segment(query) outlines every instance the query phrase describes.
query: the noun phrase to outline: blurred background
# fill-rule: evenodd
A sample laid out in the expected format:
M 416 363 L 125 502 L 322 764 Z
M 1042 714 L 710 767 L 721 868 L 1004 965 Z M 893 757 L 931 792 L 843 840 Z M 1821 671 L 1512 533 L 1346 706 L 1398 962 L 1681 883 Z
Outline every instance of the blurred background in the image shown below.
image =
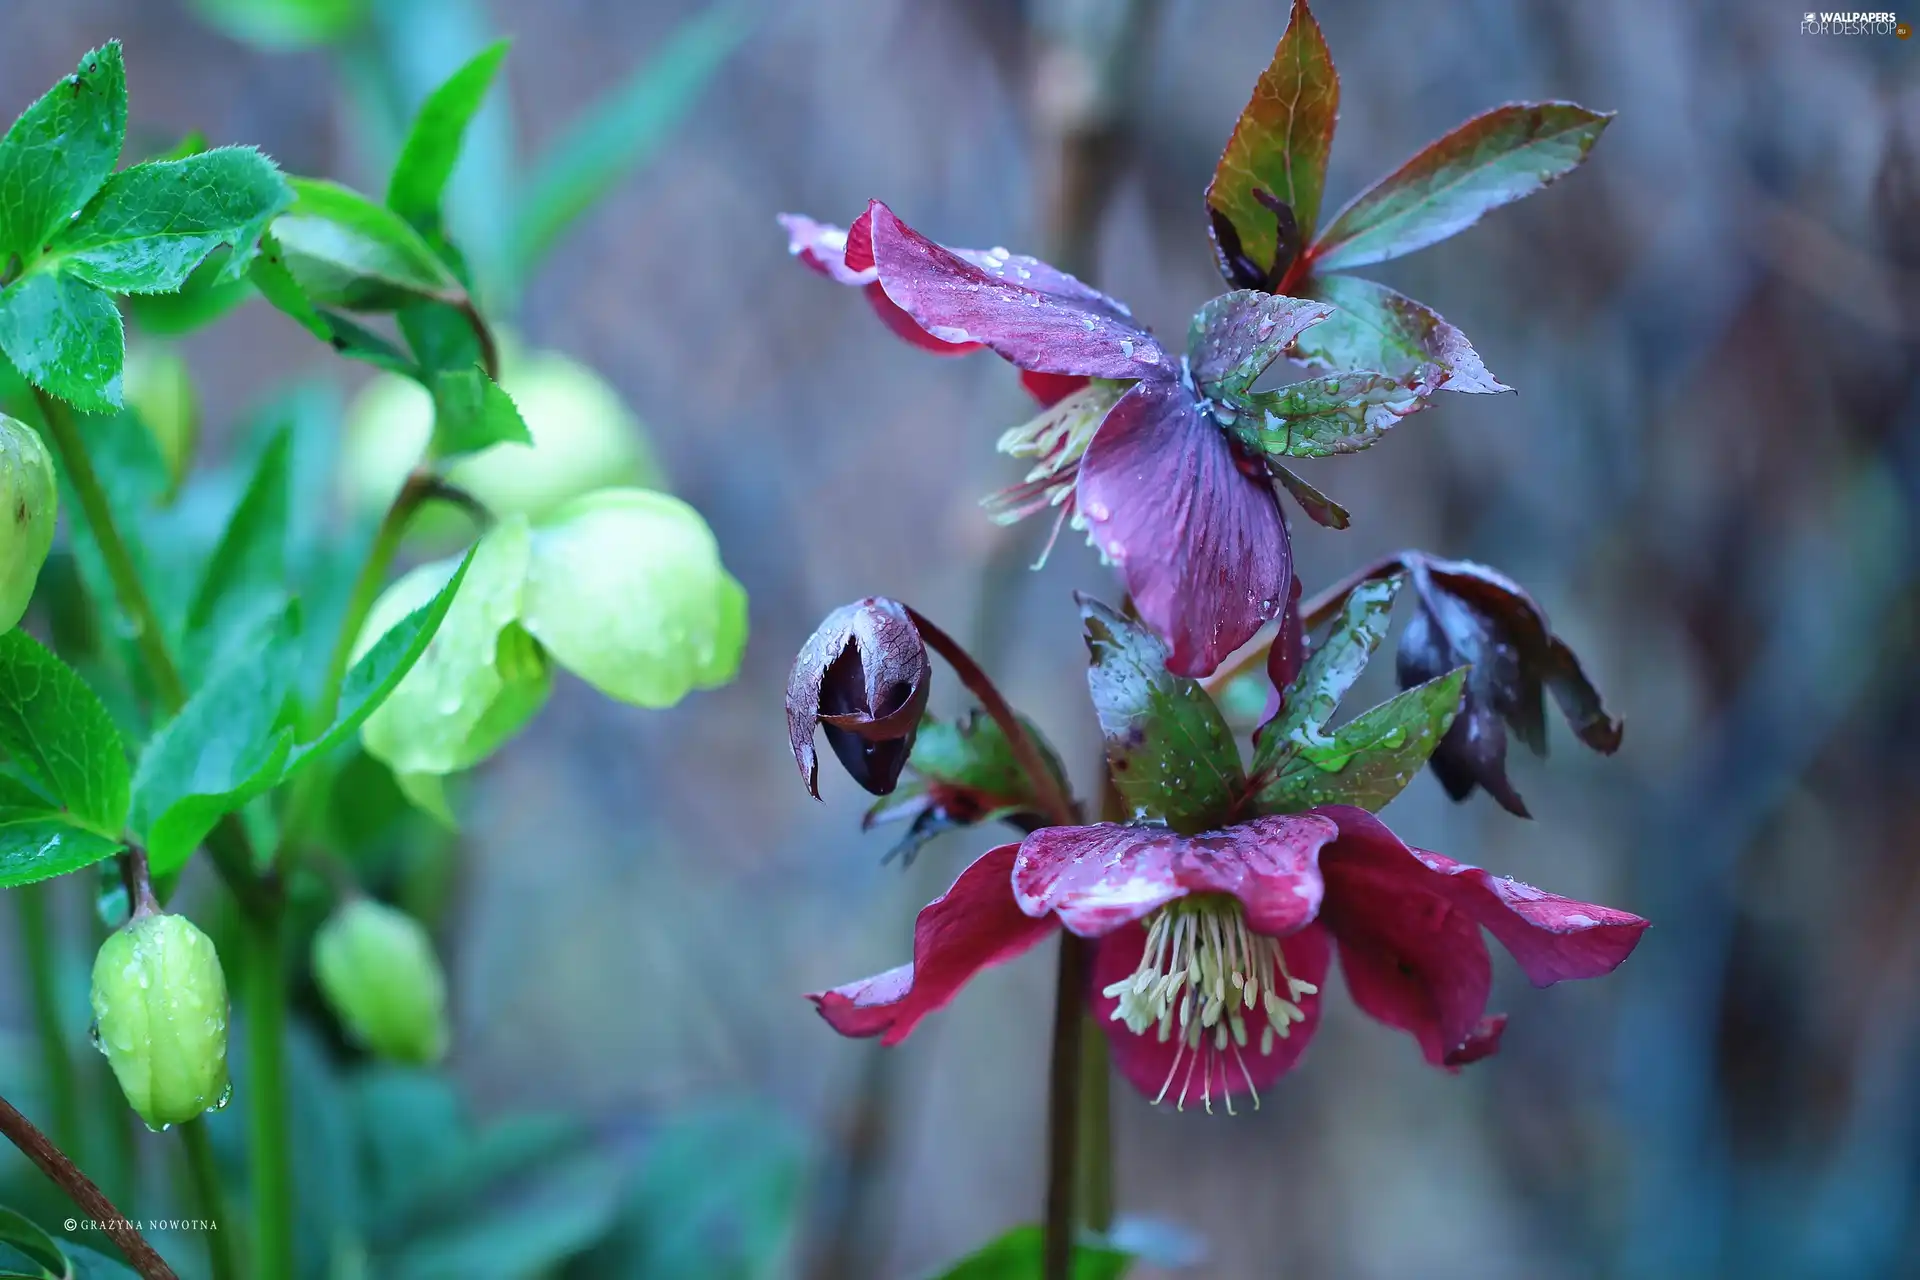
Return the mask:
M 639 712 L 563 682 L 546 713 L 457 793 L 458 839 L 397 819 L 386 834 L 400 895 L 433 918 L 451 969 L 457 1023 L 448 1079 L 343 1068 L 318 1024 L 303 1045 L 302 1211 L 320 1223 L 338 1195 L 391 1208 L 381 1177 L 427 1149 L 484 1183 L 466 1208 L 414 1203 L 346 1251 L 371 1275 L 570 1275 L 623 1231 L 642 1236 L 610 1274 L 912 1276 L 1039 1212 L 1051 965 L 1039 955 L 987 974 L 897 1051 L 833 1037 L 800 995 L 906 960 L 912 913 L 994 835 L 946 836 L 903 873 L 857 825 L 864 795 L 830 771 L 822 807 L 803 795 L 781 732 L 782 682 L 797 646 L 830 607 L 870 592 L 901 596 L 964 639 L 1092 789 L 1099 759 L 1071 590 L 1120 591 L 1077 539 L 1029 574 L 1042 529 L 996 529 L 975 504 L 1020 471 L 992 442 L 1030 411 L 1008 368 L 989 357 L 934 361 L 889 337 L 858 298 L 789 262 L 777 211 L 845 222 L 875 195 L 939 240 L 1041 253 L 1096 279 L 1166 334 L 1218 289 L 1200 199 L 1226 135 L 1287 20 L 1280 0 L 843 0 L 733 8 L 563 0 L 77 0 L 7 7 L 0 70 L 11 113 L 106 37 L 126 41 L 135 155 L 190 132 L 261 146 L 287 169 L 378 190 L 409 112 L 431 86 L 497 34 L 515 42 L 447 203 L 490 302 L 526 347 L 565 353 L 617 388 L 663 484 L 702 510 L 750 596 L 753 634 L 738 682 L 664 712 Z M 1342 1 L 1319 12 L 1344 90 L 1327 191 L 1330 209 L 1454 123 L 1509 98 L 1567 98 L 1620 113 L 1580 172 L 1452 240 L 1367 273 L 1430 303 L 1463 329 L 1514 396 L 1443 398 L 1374 450 L 1302 469 L 1354 514 L 1346 533 L 1294 521 L 1308 590 L 1402 545 L 1493 563 L 1534 591 L 1628 727 L 1621 754 L 1601 760 L 1556 728 L 1551 764 L 1520 757 L 1514 777 L 1536 820 L 1514 821 L 1482 794 L 1457 807 L 1424 775 L 1387 814 L 1410 841 L 1654 921 L 1638 953 L 1610 980 L 1536 992 L 1502 959 L 1494 1005 L 1514 1015 L 1500 1056 L 1451 1078 L 1337 995 L 1305 1064 L 1249 1116 L 1179 1115 L 1115 1088 L 1119 1201 L 1169 1273 L 1190 1239 L 1207 1252 L 1186 1274 L 1234 1277 L 1870 1277 L 1920 1274 L 1920 593 L 1920 46 L 1887 38 L 1801 35 L 1800 12 L 1781 2 Z M 181 340 L 213 460 L 235 455 L 264 406 L 298 403 L 323 444 L 345 438 L 365 378 L 257 301 Z M 502 214 L 527 168 L 624 93 L 632 161 L 595 204 L 531 255 Z M 357 520 L 352 445 L 311 454 L 314 520 Z M 0 982 L 0 1068 L 30 1082 L 37 1062 L 23 983 Z M 88 910 L 76 885 L 51 902 L 83 1020 Z M 350 1110 L 386 1137 L 355 1151 L 327 1137 Z M 239 1116 L 211 1118 L 234 1155 Z M 935 709 L 963 707 L 945 675 Z

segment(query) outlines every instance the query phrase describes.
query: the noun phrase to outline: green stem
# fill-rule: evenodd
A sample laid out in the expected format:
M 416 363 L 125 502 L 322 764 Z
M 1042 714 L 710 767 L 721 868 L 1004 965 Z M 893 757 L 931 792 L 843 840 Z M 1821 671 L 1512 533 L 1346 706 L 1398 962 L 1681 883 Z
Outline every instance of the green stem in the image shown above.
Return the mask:
M 244 978 L 248 1074 L 246 1109 L 253 1180 L 253 1273 L 258 1276 L 290 1277 L 295 1274 L 293 1224 L 294 1210 L 285 1059 L 286 990 L 283 971 L 282 918 L 278 908 L 247 920 Z
M 80 1142 L 81 1111 L 75 1085 L 75 1066 L 64 1031 L 59 990 L 59 957 L 48 919 L 48 903 L 55 889 L 49 882 L 18 887 L 13 893 L 19 915 L 19 936 L 42 1060 L 43 1083 L 55 1142 L 67 1150 L 77 1150 Z
M 180 1129 L 198 1216 L 211 1225 L 205 1232 L 212 1280 L 238 1280 L 239 1270 L 234 1254 L 233 1231 L 227 1216 L 224 1192 L 214 1158 L 205 1117 L 200 1117 L 186 1123 Z
M 136 640 L 159 700 L 170 711 L 177 710 L 186 700 L 186 688 L 167 646 L 164 630 L 148 597 L 128 547 L 117 526 L 108 496 L 100 483 L 72 413 L 63 402 L 36 388 L 35 394 L 50 441 L 82 509 L 122 606 L 133 626 Z

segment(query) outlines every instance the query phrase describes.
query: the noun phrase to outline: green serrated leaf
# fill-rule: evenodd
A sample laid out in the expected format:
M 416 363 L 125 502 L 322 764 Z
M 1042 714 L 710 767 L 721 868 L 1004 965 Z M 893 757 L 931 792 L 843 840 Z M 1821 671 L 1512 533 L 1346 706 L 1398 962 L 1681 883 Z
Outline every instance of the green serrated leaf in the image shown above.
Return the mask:
M 1338 373 L 1359 370 L 1377 370 L 1411 384 L 1423 383 L 1459 392 L 1492 393 L 1510 390 L 1491 376 L 1464 334 L 1425 305 L 1373 281 L 1345 275 L 1312 276 L 1302 289 L 1306 296 L 1332 304 L 1335 310 L 1325 321 L 1300 335 L 1291 354 L 1306 365 Z
M 1254 767 L 1256 774 L 1269 768 L 1284 750 L 1319 741 L 1341 700 L 1359 678 L 1388 630 L 1391 612 L 1404 579 L 1397 575 L 1362 583 L 1348 595 L 1342 615 L 1312 653 L 1289 690 L 1279 713 L 1256 733 Z
M 291 178 L 295 204 L 272 224 L 283 262 L 312 304 L 362 311 L 391 311 L 417 298 L 445 299 L 462 293 L 459 283 L 417 230 L 397 213 L 344 186 L 322 180 Z
M 133 781 L 132 818 L 134 829 L 144 835 L 153 874 L 164 875 L 179 869 L 219 819 L 275 786 L 283 775 L 294 741 L 282 711 L 295 684 L 300 646 L 298 612 L 288 608 L 247 646 L 249 660 L 224 663 L 190 698 L 178 714 L 155 734 L 143 753 Z
M 1569 102 L 1508 104 L 1473 118 L 1421 150 L 1401 167 L 1355 198 L 1327 229 L 1311 252 L 1315 269 L 1324 273 L 1394 259 L 1460 232 L 1489 211 L 1535 192 L 1580 165 L 1612 117 Z
M 401 308 L 394 317 L 419 369 L 425 374 L 462 371 L 483 362 L 483 352 L 471 320 L 456 307 L 436 302 L 420 302 Z
M 282 428 L 268 443 L 203 572 L 186 617 L 189 645 L 202 659 L 219 651 L 239 622 L 259 617 L 265 609 L 275 607 L 287 597 L 285 556 L 289 516 L 291 434 Z
M 929 716 L 922 719 L 908 765 L 923 778 L 949 787 L 963 788 L 1000 805 L 1036 807 L 1039 803 L 1006 735 L 995 720 L 977 708 L 957 722 Z M 1024 716 L 1019 718 L 1039 749 L 1047 766 L 1064 787 L 1066 777 L 1058 756 L 1035 725 Z
M 108 294 L 64 273 L 35 271 L 0 291 L 0 347 L 16 369 L 35 385 L 89 413 L 109 412 L 120 405 L 120 375 L 124 359 L 124 333 L 121 315 Z
M 1290 206 L 1301 243 L 1312 241 L 1340 101 L 1338 77 L 1324 37 L 1303 0 L 1295 0 L 1289 24 L 1226 146 L 1206 195 L 1208 204 L 1232 221 L 1247 259 L 1264 272 L 1273 268 L 1276 249 L 1276 216 L 1253 193 L 1263 190 Z
M 56 234 L 37 270 L 59 269 L 113 293 L 164 293 L 180 289 L 192 271 L 218 246 L 230 248 L 222 279 L 241 279 L 269 221 L 292 203 L 293 196 L 276 165 L 252 147 L 225 147 L 180 159 L 140 164 L 112 175 L 77 218 Z
M 50 812 L 37 817 L 11 816 L 0 820 L 0 888 L 9 888 L 57 877 L 90 866 L 121 851 L 121 843 L 75 823 L 60 814 Z
M 0 747 L 80 824 L 112 839 L 124 828 L 129 806 L 129 772 L 124 745 L 107 709 L 80 677 L 32 637 L 17 629 L 0 635 Z
M 1243 397 L 1285 348 L 1303 332 L 1327 316 L 1331 308 L 1314 302 L 1251 290 L 1238 290 L 1213 298 L 1194 317 L 1189 330 L 1189 366 L 1203 396 L 1236 399 Z
M 479 367 L 439 373 L 433 383 L 434 425 L 429 448 L 430 459 L 439 460 L 475 453 L 499 443 L 532 444 L 532 437 L 511 397 Z
M 979 1250 L 938 1274 L 936 1280 L 1042 1280 L 1044 1258 L 1044 1234 L 1038 1225 L 1027 1225 L 1012 1229 Z M 1071 1270 L 1072 1280 L 1117 1280 L 1125 1274 L 1134 1259 L 1129 1252 L 1107 1245 L 1081 1241 L 1074 1246 Z
M 1405 417 L 1426 406 L 1422 391 L 1378 371 L 1360 371 L 1300 381 L 1272 391 L 1246 394 L 1228 430 L 1249 450 L 1271 456 L 1314 457 L 1356 452 L 1370 446 Z
M 1091 659 L 1088 679 L 1115 788 L 1134 817 L 1160 821 L 1183 833 L 1206 830 L 1224 818 L 1244 791 L 1245 777 L 1230 728 L 1200 683 L 1166 670 L 1167 649 L 1158 637 L 1088 597 L 1081 597 L 1082 618 Z
M 391 176 L 386 205 L 424 233 L 439 229 L 441 199 L 458 159 L 467 128 L 484 99 L 511 42 L 502 39 L 487 47 L 454 73 L 427 98 L 414 119 Z
M 522 186 L 526 194 L 516 214 L 512 235 L 511 257 L 516 278 L 525 280 L 570 223 L 627 174 L 645 162 L 692 107 L 698 96 L 751 28 L 745 7 L 723 1 L 684 21 L 661 48 L 624 83 L 569 124 L 560 139 L 546 152 Z
M 23 112 L 0 141 L 0 274 L 14 269 L 39 253 L 51 235 L 88 202 L 112 172 L 124 142 L 127 102 L 121 46 L 114 40 L 82 57 L 74 73 L 62 80 Z
M 1348 804 L 1375 812 L 1390 802 L 1423 767 L 1456 715 L 1468 669 L 1463 667 L 1404 692 L 1348 722 L 1321 743 L 1297 745 L 1279 756 L 1272 779 L 1255 795 L 1254 809 L 1263 814 L 1297 812 L 1325 804 Z
M 315 738 L 300 745 L 289 766 L 290 773 L 315 756 L 332 750 L 360 729 L 366 719 L 382 705 L 427 650 L 451 608 L 475 558 L 476 550 L 470 550 L 435 594 L 383 632 L 354 662 L 344 679 L 332 722 Z

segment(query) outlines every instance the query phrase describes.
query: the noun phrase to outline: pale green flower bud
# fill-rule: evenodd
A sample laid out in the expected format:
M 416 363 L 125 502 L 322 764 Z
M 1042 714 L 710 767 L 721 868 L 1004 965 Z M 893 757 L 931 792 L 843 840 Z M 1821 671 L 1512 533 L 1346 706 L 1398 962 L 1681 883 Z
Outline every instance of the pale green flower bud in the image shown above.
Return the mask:
M 206 1110 L 225 1106 L 230 1091 L 227 1066 L 228 994 L 222 967 L 212 940 L 183 916 L 144 910 L 104 942 L 93 966 L 91 1000 L 98 1046 L 107 1059 L 129 1104 L 150 1128 L 158 1130 L 196 1118 Z
M 315 975 L 327 1003 L 354 1040 L 384 1058 L 415 1065 L 431 1065 L 444 1055 L 448 1038 L 445 979 L 425 928 L 409 914 L 374 900 L 358 897 L 337 910 L 315 934 L 313 956 Z
M 24 614 L 52 544 L 57 516 L 57 489 L 51 456 L 37 433 L 19 421 L 0 414 L 0 632 L 14 628 Z
M 186 361 L 170 346 L 145 346 L 129 349 L 123 371 L 123 401 L 134 411 L 151 434 L 165 462 L 173 485 L 179 486 L 189 466 L 197 440 L 198 414 L 195 395 Z
M 469 570 L 429 648 L 383 704 L 364 723 L 361 739 L 368 752 L 402 775 L 443 775 L 461 771 L 482 761 L 524 725 L 542 706 L 551 688 L 551 670 L 545 654 L 519 622 L 530 553 L 530 534 L 524 517 L 507 518 L 481 538 Z M 450 560 L 418 567 L 397 581 L 375 602 L 356 645 L 356 659 L 396 623 L 437 595 L 459 564 Z
M 642 706 L 667 707 L 694 690 L 722 685 L 737 672 L 747 634 L 746 592 L 724 567 L 713 534 L 696 510 L 670 495 L 639 489 L 606 489 L 578 499 L 556 512 L 534 535 L 520 622 L 557 662 L 612 697 Z

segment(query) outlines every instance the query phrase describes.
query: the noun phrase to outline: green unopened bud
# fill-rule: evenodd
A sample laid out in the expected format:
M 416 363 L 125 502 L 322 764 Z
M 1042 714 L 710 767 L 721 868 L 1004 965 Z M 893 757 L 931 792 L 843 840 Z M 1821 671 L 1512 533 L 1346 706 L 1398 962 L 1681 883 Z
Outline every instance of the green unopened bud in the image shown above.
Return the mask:
M 57 516 L 57 493 L 52 460 L 39 435 L 20 421 L 0 414 L 0 632 L 12 629 L 24 614 L 52 544 Z
M 711 531 L 696 510 L 670 495 L 638 489 L 606 489 L 573 501 L 535 532 L 520 622 L 559 664 L 614 698 L 648 707 L 670 706 L 691 691 L 725 683 L 738 669 L 747 634 L 746 596 L 741 586 L 725 569 Z
M 91 999 L 97 1045 L 106 1057 L 127 1100 L 149 1127 L 158 1130 L 194 1119 L 207 1110 L 224 1106 L 229 1095 L 227 1062 L 228 996 L 223 971 L 213 941 L 184 917 L 153 911 L 140 913 L 101 945 L 93 969 Z
M 445 981 L 425 928 L 407 913 L 371 899 L 358 898 L 341 907 L 315 934 L 313 960 L 317 981 L 329 1005 L 353 1039 L 383 1057 L 414 1065 L 434 1064 L 444 1053 L 448 1039 Z
M 369 753 L 402 775 L 444 775 L 464 770 L 485 759 L 539 710 L 551 688 L 551 670 L 545 654 L 519 623 L 530 552 L 530 535 L 525 519 L 512 516 L 482 536 L 464 581 L 427 651 L 362 728 L 362 741 Z M 387 590 L 371 610 L 356 646 L 356 659 L 396 623 L 436 596 L 459 564 L 450 560 L 417 567 Z
M 166 464 L 172 484 L 178 487 L 188 467 L 196 444 L 198 424 L 197 405 L 186 361 L 170 346 L 130 348 L 123 370 L 123 399 L 151 433 Z
M 645 430 L 612 387 L 588 367 L 553 352 L 523 353 L 508 347 L 499 384 L 513 397 L 533 444 L 502 443 L 454 462 L 446 477 L 500 517 L 519 514 L 537 522 L 574 497 L 608 485 L 659 486 L 662 478 L 647 442 Z M 371 512 L 385 508 L 428 445 L 433 417 L 432 397 L 419 383 L 396 374 L 375 378 L 355 399 L 347 416 L 343 485 L 354 508 Z M 449 530 L 459 518 L 449 513 L 444 520 L 423 519 L 428 535 Z

